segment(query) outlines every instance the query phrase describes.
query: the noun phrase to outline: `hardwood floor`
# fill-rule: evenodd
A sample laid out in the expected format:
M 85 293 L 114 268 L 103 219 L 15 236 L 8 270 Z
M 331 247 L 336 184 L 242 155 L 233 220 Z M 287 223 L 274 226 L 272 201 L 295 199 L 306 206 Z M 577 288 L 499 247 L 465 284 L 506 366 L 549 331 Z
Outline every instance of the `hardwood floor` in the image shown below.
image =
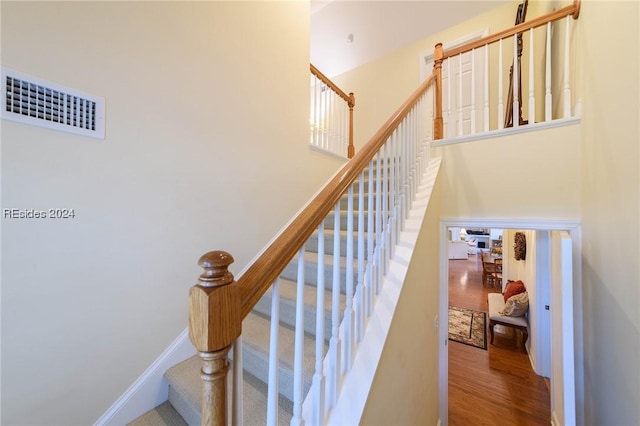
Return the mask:
M 455 342 L 449 340 L 449 424 L 453 426 L 460 425 L 550 425 L 550 394 L 544 378 L 534 373 L 527 354 L 521 353 L 521 334 L 509 328 L 495 326 L 494 346 L 488 343 L 488 351 Z M 470 255 L 468 260 L 449 260 L 449 305 L 488 312 L 487 293 L 500 290 L 482 286 L 482 264 L 478 255 Z

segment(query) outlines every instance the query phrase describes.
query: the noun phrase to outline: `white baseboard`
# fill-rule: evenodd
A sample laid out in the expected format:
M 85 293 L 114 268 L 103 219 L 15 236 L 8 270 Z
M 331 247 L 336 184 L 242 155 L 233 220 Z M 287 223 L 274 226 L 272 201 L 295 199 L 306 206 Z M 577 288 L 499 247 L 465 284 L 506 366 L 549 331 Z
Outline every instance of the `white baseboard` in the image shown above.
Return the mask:
M 125 425 L 168 399 L 168 384 L 164 378 L 164 374 L 168 368 L 196 354 L 195 350 L 188 337 L 188 331 L 186 328 L 169 346 L 103 415 L 95 422 L 94 426 Z

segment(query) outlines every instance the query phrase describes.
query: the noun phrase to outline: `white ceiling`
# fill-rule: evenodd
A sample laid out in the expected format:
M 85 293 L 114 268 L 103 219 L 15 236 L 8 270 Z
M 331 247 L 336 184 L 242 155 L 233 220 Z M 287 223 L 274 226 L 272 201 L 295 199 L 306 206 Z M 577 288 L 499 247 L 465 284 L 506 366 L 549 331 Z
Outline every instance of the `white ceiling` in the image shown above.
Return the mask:
M 311 19 L 310 50 L 311 62 L 327 76 L 332 77 L 363 64 L 415 41 L 422 39 L 498 6 L 509 0 L 470 0 L 464 1 L 442 0 L 414 1 L 344 0 L 311 0 Z M 348 36 L 353 33 L 353 41 L 348 43 Z

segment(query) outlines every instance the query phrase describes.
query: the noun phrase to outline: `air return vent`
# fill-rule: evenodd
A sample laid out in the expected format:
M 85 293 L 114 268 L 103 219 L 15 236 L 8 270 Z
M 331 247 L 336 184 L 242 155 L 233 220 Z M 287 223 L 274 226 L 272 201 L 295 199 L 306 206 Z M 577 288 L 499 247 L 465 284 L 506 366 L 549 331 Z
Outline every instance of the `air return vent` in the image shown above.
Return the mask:
M 2 106 L 0 117 L 10 120 L 42 127 L 103 139 L 105 134 L 104 126 L 105 104 L 104 98 L 91 95 L 30 76 L 8 68 L 2 67 L 1 71 L 2 85 Z

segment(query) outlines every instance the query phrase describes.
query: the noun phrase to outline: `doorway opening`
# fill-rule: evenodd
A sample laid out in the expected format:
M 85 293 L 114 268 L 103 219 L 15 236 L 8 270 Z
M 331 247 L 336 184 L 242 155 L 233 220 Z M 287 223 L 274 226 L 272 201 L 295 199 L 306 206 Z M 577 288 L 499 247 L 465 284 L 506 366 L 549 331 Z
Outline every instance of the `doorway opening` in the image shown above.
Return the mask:
M 573 338 L 580 335 L 581 323 L 573 318 L 581 318 L 579 263 L 580 231 L 579 224 L 567 222 L 529 222 L 518 220 L 447 219 L 441 221 L 440 315 L 443 325 L 440 329 L 440 424 L 447 425 L 449 420 L 449 392 L 456 399 L 461 389 L 465 395 L 464 402 L 470 402 L 469 391 L 481 388 L 486 406 L 488 398 L 497 398 L 500 386 L 513 393 L 516 384 L 504 385 L 509 381 L 504 377 L 518 377 L 507 368 L 528 370 L 543 388 L 530 390 L 529 398 L 537 398 L 547 392 L 550 397 L 547 414 L 555 424 L 570 424 L 580 420 L 582 409 L 576 406 L 576 401 L 582 401 L 581 386 L 575 386 L 583 379 L 575 373 L 582 370 L 576 366 L 581 358 L 581 343 Z M 526 318 L 529 334 L 525 352 L 522 348 L 523 336 L 515 329 L 496 325 L 494 346 L 490 344 L 489 321 L 487 299 L 488 293 L 502 293 L 509 279 L 525 281 L 530 303 Z M 461 345 L 457 342 L 449 343 L 448 327 L 444 320 L 449 318 L 450 301 L 486 313 L 485 327 L 487 344 L 487 350 Z M 490 283 L 483 279 L 483 256 L 502 257 L 503 269 L 500 279 Z M 525 259 L 516 261 L 514 254 L 514 236 L 516 232 L 525 235 L 527 246 Z M 455 383 L 455 388 L 450 390 L 450 381 L 454 382 L 463 377 L 466 383 Z M 477 243 L 485 237 L 489 241 L 480 248 Z M 547 389 L 542 376 L 550 378 Z M 467 250 L 466 259 L 461 250 L 464 244 Z

